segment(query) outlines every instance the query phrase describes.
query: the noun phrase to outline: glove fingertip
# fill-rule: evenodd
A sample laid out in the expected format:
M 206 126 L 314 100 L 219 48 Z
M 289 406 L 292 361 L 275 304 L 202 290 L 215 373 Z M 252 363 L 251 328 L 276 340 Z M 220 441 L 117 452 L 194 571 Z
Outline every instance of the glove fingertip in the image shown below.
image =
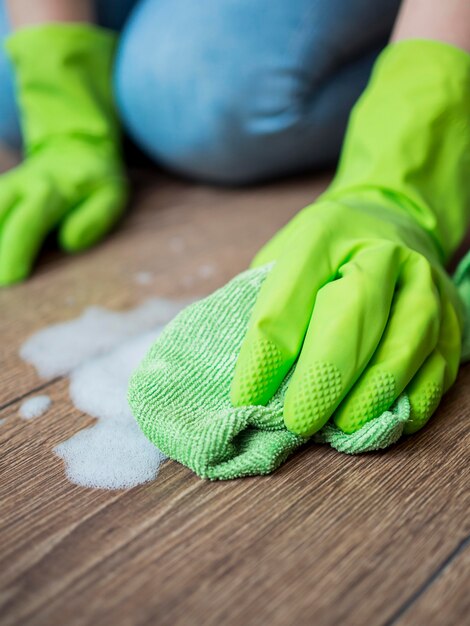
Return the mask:
M 78 227 L 76 223 L 66 221 L 59 231 L 59 244 L 64 251 L 71 253 L 77 253 L 90 247 L 103 238 L 105 233 L 97 233 L 95 224 L 91 223 L 80 224 Z
M 286 373 L 286 363 L 278 347 L 268 339 L 256 336 L 243 344 L 236 366 L 231 395 L 234 406 L 255 405 L 266 405 L 279 387 Z
M 256 392 L 256 386 L 250 382 L 257 376 L 244 366 L 243 361 L 237 366 L 231 387 L 230 396 L 231 403 L 235 407 L 247 406 L 261 403 L 257 401 Z
M 102 240 L 118 221 L 123 214 L 127 200 L 127 188 L 126 183 L 106 185 L 98 189 L 73 210 L 64 220 L 59 231 L 59 243 L 64 250 L 72 253 L 79 252 L 88 248 Z
M 352 434 L 356 432 L 362 428 L 366 422 L 361 424 L 357 422 L 352 422 L 345 420 L 336 420 L 335 418 L 334 422 L 337 427 L 342 433 L 347 434 Z
M 409 397 L 411 408 L 411 414 L 409 419 L 404 426 L 404 434 L 413 434 L 423 428 L 437 408 L 442 397 L 443 390 L 442 385 L 435 381 L 431 380 L 424 384 L 417 390 L 409 389 Z
M 287 428 L 294 433 L 305 437 L 309 437 L 322 428 L 334 412 L 343 392 L 343 385 L 341 371 L 333 364 L 320 361 L 314 361 L 298 365 L 286 394 L 284 405 L 284 421 Z
M 31 271 L 31 267 L 23 264 L 18 264 L 13 266 L 0 262 L 0 287 L 7 287 L 24 281 L 29 275 Z
M 284 408 L 284 423 L 287 429 L 294 434 L 307 439 L 321 429 L 324 424 L 323 421 L 314 419 L 304 414 L 300 414 L 290 411 L 288 403 Z

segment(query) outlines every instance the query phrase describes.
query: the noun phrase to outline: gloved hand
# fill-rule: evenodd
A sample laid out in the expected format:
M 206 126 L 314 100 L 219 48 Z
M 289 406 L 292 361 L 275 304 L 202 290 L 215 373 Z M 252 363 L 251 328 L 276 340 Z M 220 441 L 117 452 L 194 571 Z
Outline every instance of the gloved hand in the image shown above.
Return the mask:
M 29 273 L 43 241 L 51 230 L 58 227 L 60 244 L 66 251 L 75 252 L 94 244 L 106 234 L 122 214 L 127 197 L 127 184 L 120 157 L 118 125 L 113 103 L 111 75 L 115 35 L 92 26 L 59 24 L 22 29 L 7 39 L 6 47 L 14 65 L 21 116 L 25 153 L 24 163 L 0 177 L 0 285 L 5 285 L 24 279 Z
M 236 366 L 231 398 L 234 405 L 266 404 L 293 365 L 297 364 L 284 399 L 284 420 L 289 431 L 307 437 L 320 429 L 331 416 L 344 433 L 353 432 L 391 406 L 399 394 L 405 389 L 411 404 L 411 415 L 404 432 L 411 433 L 422 427 L 436 408 L 442 395 L 456 379 L 461 349 L 463 306 L 443 266 L 465 233 L 470 217 L 470 55 L 446 44 L 429 41 L 408 41 L 390 45 L 377 61 L 370 83 L 351 115 L 338 172 L 330 188 L 319 200 L 299 213 L 255 258 L 254 266 L 276 261 L 260 292 Z

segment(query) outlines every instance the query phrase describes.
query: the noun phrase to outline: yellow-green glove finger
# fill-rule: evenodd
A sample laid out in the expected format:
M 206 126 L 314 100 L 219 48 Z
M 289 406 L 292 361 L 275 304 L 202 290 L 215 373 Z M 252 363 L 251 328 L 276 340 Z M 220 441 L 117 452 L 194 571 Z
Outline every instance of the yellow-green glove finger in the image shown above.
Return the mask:
M 380 340 L 387 321 L 399 267 L 397 260 L 399 248 L 386 241 L 375 248 L 366 248 L 358 253 L 340 269 L 341 278 L 328 284 L 318 292 L 313 314 L 298 363 L 286 394 L 284 406 L 284 421 L 289 430 L 303 436 L 310 436 L 323 426 L 369 361 Z
M 2 227 L 18 199 L 18 191 L 12 179 L 7 175 L 0 178 L 0 231 Z
M 22 280 L 28 276 L 35 258 L 48 232 L 56 223 L 61 213 L 62 207 L 62 202 L 60 198 L 52 188 L 46 184 L 34 184 L 30 189 L 27 196 L 21 199 L 4 223 L 0 239 L 0 285 L 7 285 Z
M 440 321 L 440 299 L 434 284 L 431 267 L 425 258 L 413 253 L 405 263 L 398 282 L 387 325 L 378 347 L 366 369 L 336 411 L 334 417 L 335 424 L 346 433 L 352 433 L 390 407 L 394 401 L 410 381 L 437 343 Z
M 116 223 L 122 215 L 127 199 L 127 190 L 124 184 L 115 184 L 101 187 L 66 216 L 59 230 L 59 240 L 62 248 L 70 252 L 77 252 L 93 245 L 103 238 Z
M 435 350 L 428 358 L 407 388 L 407 393 L 410 403 L 411 411 L 409 420 L 404 424 L 404 434 L 411 434 L 422 428 L 427 422 L 436 409 L 439 404 L 443 394 L 444 381 L 446 366 L 446 362 L 439 350 Z
M 333 277 L 336 271 L 331 265 L 329 254 L 319 253 L 324 234 L 311 219 L 310 228 L 298 232 L 291 242 L 299 254 L 294 256 L 290 254 L 282 255 L 273 268 L 262 287 L 253 311 L 247 333 L 243 342 L 237 362 L 232 385 L 231 398 L 234 406 L 266 404 L 276 391 L 299 354 L 310 319 L 317 291 Z M 308 289 L 305 288 L 305 276 L 309 277 Z M 305 239 L 309 239 L 309 245 L 305 245 Z
M 407 394 L 410 401 L 411 411 L 409 420 L 404 424 L 404 434 L 411 434 L 419 430 L 425 425 L 436 409 L 443 395 L 453 383 L 457 377 L 461 344 L 461 327 L 453 305 L 450 301 L 444 299 L 441 328 L 436 349 L 427 359 L 406 389 Z

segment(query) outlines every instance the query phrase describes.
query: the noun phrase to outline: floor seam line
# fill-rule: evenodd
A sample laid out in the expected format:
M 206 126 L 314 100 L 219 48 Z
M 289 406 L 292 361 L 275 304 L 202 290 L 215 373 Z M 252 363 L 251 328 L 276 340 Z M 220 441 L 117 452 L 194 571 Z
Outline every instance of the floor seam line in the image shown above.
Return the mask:
M 14 398 L 6 403 L 0 406 L 0 412 L 7 408 L 20 401 L 28 396 L 32 393 L 42 390 L 59 381 L 63 379 L 63 376 L 58 376 L 42 384 L 31 389 L 19 396 Z
M 437 568 L 423 583 L 395 612 L 382 626 L 394 626 L 401 617 L 412 607 L 422 594 L 428 590 L 447 568 L 470 544 L 470 535 L 467 535 L 441 563 Z

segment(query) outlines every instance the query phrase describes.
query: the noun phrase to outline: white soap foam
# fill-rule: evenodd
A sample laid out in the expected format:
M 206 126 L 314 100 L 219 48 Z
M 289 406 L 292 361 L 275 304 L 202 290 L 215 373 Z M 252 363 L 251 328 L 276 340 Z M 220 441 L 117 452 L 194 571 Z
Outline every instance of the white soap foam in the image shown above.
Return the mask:
M 58 445 L 54 450 L 58 456 L 64 460 L 66 467 L 66 475 L 70 481 L 84 487 L 106 489 L 127 489 L 152 480 L 157 476 L 160 464 L 166 457 L 148 440 L 144 436 L 134 421 L 124 424 L 110 421 L 100 420 L 95 426 L 82 430 L 68 440 Z
M 153 281 L 153 275 L 151 272 L 145 271 L 140 271 L 142 272 L 138 272 L 134 275 L 134 279 L 136 283 L 142 286 L 146 286 L 151 284 Z
M 216 272 L 216 267 L 212 264 L 204 264 L 200 266 L 199 267 L 197 271 L 198 276 L 205 279 L 209 278 L 215 274 Z
M 47 411 L 51 405 L 51 399 L 46 395 L 38 395 L 27 399 L 21 404 L 19 409 L 19 413 L 22 418 L 26 420 L 30 420 L 39 417 Z
M 103 356 L 92 359 L 71 372 L 69 390 L 70 396 L 75 406 L 82 411 L 94 417 L 122 422 L 134 421 L 127 400 L 127 387 L 130 376 L 137 367 L 161 331 L 163 327 L 159 325 L 147 333 L 134 337 Z
M 36 366 L 40 373 L 69 373 L 70 382 L 69 391 L 72 401 L 77 408 L 98 419 L 96 424 L 79 432 L 55 448 L 54 452 L 64 460 L 67 476 L 71 482 L 86 487 L 110 489 L 130 488 L 156 478 L 160 464 L 165 457 L 142 433 L 133 417 L 127 402 L 127 389 L 130 376 L 165 325 L 187 302 L 152 299 L 140 307 L 121 314 L 95 307 L 87 310 L 79 318 L 44 329 L 32 337 L 21 350 L 21 355 Z M 80 355 L 72 353 L 76 346 Z M 41 349 L 47 352 L 47 356 L 41 353 Z
M 95 306 L 87 308 L 82 315 L 69 321 L 49 326 L 30 337 L 22 347 L 19 353 L 23 359 L 35 366 L 41 377 L 52 377 L 67 374 L 84 362 L 93 357 L 107 352 L 127 339 L 168 321 L 181 309 L 182 303 L 154 297 L 133 310 L 122 312 L 109 311 L 104 308 Z

